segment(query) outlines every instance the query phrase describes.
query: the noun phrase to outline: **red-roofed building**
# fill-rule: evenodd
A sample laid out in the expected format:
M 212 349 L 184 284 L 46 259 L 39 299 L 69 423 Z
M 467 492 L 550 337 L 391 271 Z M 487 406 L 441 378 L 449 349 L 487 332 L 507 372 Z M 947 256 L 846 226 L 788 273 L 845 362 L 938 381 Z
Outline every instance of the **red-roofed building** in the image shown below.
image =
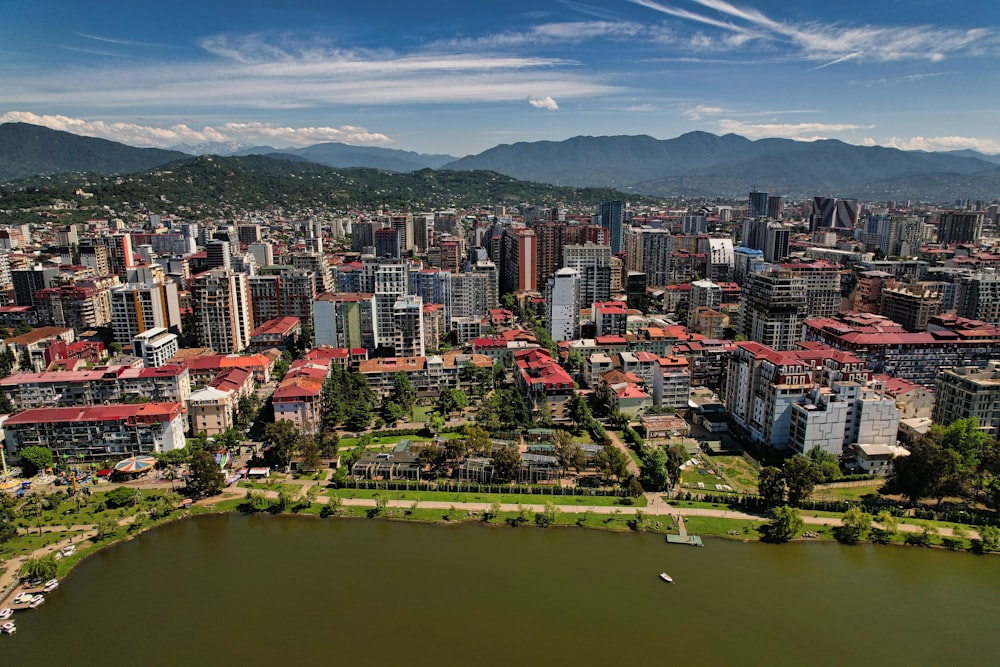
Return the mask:
M 301 333 L 301 320 L 297 317 L 278 317 L 265 322 L 250 333 L 250 349 L 254 351 L 261 351 L 274 348 L 284 350 L 294 345 Z
M 15 453 L 28 446 L 41 446 L 49 448 L 57 458 L 68 457 L 73 460 L 96 461 L 183 448 L 186 443 L 184 434 L 186 425 L 183 406 L 179 402 L 143 404 L 29 409 L 10 416 L 4 425 L 8 448 Z
M 515 369 L 518 387 L 530 412 L 535 413 L 540 412 L 544 403 L 550 412 L 554 422 L 570 422 L 568 403 L 574 392 L 574 383 L 570 375 L 552 358 L 547 350 L 540 348 L 514 352 Z
M 944 366 L 985 368 L 990 360 L 1000 358 L 1000 328 L 984 322 L 943 315 L 929 318 L 927 332 L 909 333 L 902 326 L 883 316 L 861 313 L 843 313 L 831 318 L 815 318 L 804 320 L 804 341 L 816 341 L 840 350 L 852 352 L 865 361 L 872 371 L 911 381 L 927 388 L 933 388 L 938 368 Z
M 793 408 L 798 405 L 809 407 L 820 416 L 833 411 L 823 407 L 832 405 L 843 411 L 847 422 L 840 427 L 842 435 L 837 451 L 827 450 L 840 456 L 843 448 L 865 434 L 866 415 L 877 415 L 880 420 L 892 422 L 886 412 L 895 412 L 895 424 L 889 424 L 893 430 L 898 427 L 898 414 L 889 398 L 866 394 L 872 375 L 862 359 L 852 354 L 821 345 L 805 343 L 797 350 L 778 351 L 755 342 L 741 342 L 736 344 L 728 365 L 724 400 L 731 419 L 755 442 L 779 449 L 785 449 L 796 444 L 807 446 L 807 440 L 797 436 L 809 431 L 809 408 L 797 414 Z M 801 428 L 793 429 L 793 413 L 795 422 Z M 824 437 L 831 437 L 828 431 Z

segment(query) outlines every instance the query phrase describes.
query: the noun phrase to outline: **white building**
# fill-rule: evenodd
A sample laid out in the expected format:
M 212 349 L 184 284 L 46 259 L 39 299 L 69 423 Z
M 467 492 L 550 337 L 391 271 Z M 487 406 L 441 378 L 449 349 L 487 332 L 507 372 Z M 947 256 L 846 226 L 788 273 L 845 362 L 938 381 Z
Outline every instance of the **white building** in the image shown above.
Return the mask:
M 547 325 L 554 341 L 573 340 L 579 338 L 580 290 L 580 272 L 574 269 L 564 268 L 559 270 L 548 280 L 546 293 Z
M 176 355 L 179 348 L 177 336 L 161 327 L 157 327 L 138 334 L 132 338 L 132 354 L 142 359 L 146 368 L 155 368 L 165 364 Z

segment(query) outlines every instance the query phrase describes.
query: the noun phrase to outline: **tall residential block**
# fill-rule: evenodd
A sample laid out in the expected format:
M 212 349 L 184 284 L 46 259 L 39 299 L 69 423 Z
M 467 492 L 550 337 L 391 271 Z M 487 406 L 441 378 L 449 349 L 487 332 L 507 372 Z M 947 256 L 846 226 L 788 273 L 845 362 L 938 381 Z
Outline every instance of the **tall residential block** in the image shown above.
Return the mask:
M 240 352 L 249 345 L 251 332 L 253 328 L 248 277 L 244 274 L 234 272 L 230 269 L 221 268 L 208 270 L 191 278 L 191 301 L 199 344 L 221 354 L 228 354 Z

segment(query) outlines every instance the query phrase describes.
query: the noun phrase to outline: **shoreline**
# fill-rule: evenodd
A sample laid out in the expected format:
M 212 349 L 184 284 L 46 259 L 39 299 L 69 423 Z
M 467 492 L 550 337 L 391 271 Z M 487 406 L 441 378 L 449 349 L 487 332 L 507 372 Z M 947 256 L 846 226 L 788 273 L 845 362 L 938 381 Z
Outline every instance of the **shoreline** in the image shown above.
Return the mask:
M 330 500 L 330 496 L 319 496 L 303 511 L 261 512 L 243 512 L 238 505 L 220 509 L 215 506 L 241 500 L 248 489 L 234 487 L 218 496 L 201 499 L 192 506 L 153 522 L 145 523 L 137 530 L 127 530 L 132 522 L 120 524 L 127 532 L 122 536 L 94 542 L 95 535 L 86 536 L 74 543 L 79 550 L 59 576 L 61 582 L 83 561 L 111 546 L 130 541 L 152 529 L 197 517 L 228 514 L 312 517 L 316 519 L 356 519 L 448 525 L 478 524 L 496 528 L 578 528 L 617 533 L 647 532 L 665 536 L 676 533 L 676 517 L 683 517 L 687 525 L 693 518 L 698 525 L 704 518 L 729 526 L 725 531 L 704 525 L 694 528 L 700 536 L 750 544 L 763 542 L 754 531 L 769 519 L 765 516 L 753 515 L 731 510 L 671 506 L 661 500 L 645 507 L 625 506 L 589 506 L 555 505 L 557 517 L 572 521 L 554 522 L 544 526 L 536 526 L 532 515 L 544 512 L 544 506 L 532 504 L 502 505 L 500 514 L 484 522 L 480 513 L 491 509 L 486 503 L 433 501 L 419 501 L 415 509 L 411 501 L 388 500 L 381 514 L 366 517 L 367 511 L 376 507 L 375 499 L 341 498 L 342 507 L 337 514 L 325 518 L 318 513 Z M 830 517 L 811 517 L 803 515 L 806 526 L 818 526 L 815 536 L 793 538 L 789 543 L 838 543 L 830 530 L 839 524 L 839 519 Z M 0 608 L 10 606 L 11 601 L 23 588 L 15 570 L 12 581 L 0 593 Z M 51 553 L 60 547 L 58 542 L 38 549 L 29 555 L 16 557 L 6 565 Z M 920 547 L 995 556 L 997 552 L 974 553 L 969 548 L 951 548 L 943 544 L 928 544 Z M 882 542 L 864 541 L 855 546 L 918 546 L 896 541 Z M 638 516 L 661 525 L 635 528 L 629 525 Z M 896 533 L 919 532 L 919 526 L 903 523 Z M 532 517 L 514 524 L 509 521 L 525 510 Z M 463 516 L 450 519 L 446 515 L 452 511 L 462 512 Z M 445 513 L 433 519 L 425 514 L 430 511 Z M 669 525 L 664 529 L 658 519 L 669 519 Z M 607 517 L 599 524 L 589 520 L 597 517 Z M 265 491 L 265 495 L 277 497 L 277 493 Z M 424 516 L 414 516 L 413 512 L 423 512 Z

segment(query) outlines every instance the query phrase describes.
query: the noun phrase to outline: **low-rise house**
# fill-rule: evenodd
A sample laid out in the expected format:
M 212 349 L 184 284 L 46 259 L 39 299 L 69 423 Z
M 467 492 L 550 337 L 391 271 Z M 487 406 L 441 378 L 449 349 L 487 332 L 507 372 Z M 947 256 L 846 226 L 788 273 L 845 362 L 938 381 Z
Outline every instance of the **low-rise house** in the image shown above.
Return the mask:
M 883 444 L 856 444 L 851 447 L 854 453 L 854 463 L 857 469 L 864 474 L 887 475 L 892 472 L 892 460 L 898 456 L 909 456 L 909 451 L 903 447 Z
M 419 461 L 418 453 L 411 452 L 394 452 L 366 452 L 354 464 L 351 469 L 351 473 L 355 478 L 374 480 L 420 480 L 422 466 Z
M 657 446 L 669 444 L 671 438 L 686 437 L 689 433 L 689 425 L 685 419 L 672 415 L 651 415 L 647 414 L 639 417 L 640 430 L 646 444 L 650 446 Z

